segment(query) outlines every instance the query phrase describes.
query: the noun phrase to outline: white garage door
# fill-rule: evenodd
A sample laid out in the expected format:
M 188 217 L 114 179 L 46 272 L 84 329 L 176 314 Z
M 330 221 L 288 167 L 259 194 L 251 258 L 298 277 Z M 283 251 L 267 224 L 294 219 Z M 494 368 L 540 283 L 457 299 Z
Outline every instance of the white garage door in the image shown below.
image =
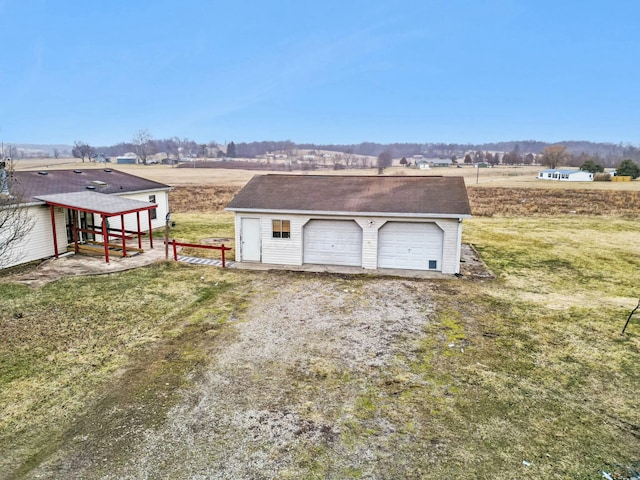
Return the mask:
M 311 220 L 304 226 L 304 263 L 333 265 L 362 266 L 362 229 L 355 221 L 318 220 Z
M 434 223 L 387 222 L 379 231 L 378 242 L 378 268 L 392 268 L 418 270 L 442 270 L 442 257 L 443 231 Z

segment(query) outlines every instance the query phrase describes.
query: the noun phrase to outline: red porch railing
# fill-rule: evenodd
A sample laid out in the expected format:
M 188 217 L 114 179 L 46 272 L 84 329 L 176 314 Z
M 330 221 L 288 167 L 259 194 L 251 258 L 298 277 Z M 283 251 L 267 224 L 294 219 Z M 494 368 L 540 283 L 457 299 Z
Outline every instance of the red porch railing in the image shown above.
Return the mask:
M 185 243 L 177 242 L 174 238 L 168 242 L 173 248 L 173 252 L 174 260 L 178 262 L 177 246 L 186 247 L 199 248 L 217 250 L 221 250 L 221 255 L 222 267 L 226 269 L 225 251 L 233 250 L 231 247 L 227 247 L 223 244 L 219 246 L 207 245 Z

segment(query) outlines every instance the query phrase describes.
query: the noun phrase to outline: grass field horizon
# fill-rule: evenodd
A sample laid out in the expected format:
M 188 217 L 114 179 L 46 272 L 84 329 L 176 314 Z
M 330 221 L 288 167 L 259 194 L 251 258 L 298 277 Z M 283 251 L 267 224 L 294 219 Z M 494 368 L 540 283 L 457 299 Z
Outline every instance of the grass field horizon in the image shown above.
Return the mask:
M 198 162 L 182 164 L 181 168 L 168 165 L 147 165 L 107 164 L 84 162 L 78 159 L 22 159 L 17 162 L 16 170 L 65 169 L 76 168 L 91 169 L 112 168 L 173 186 L 203 185 L 242 186 L 255 175 L 264 174 L 325 175 L 378 175 L 378 168 L 336 170 L 325 168 L 312 171 L 299 171 L 285 172 L 266 170 L 250 170 L 215 168 L 189 168 Z M 580 190 L 578 189 L 617 191 L 640 191 L 640 181 L 624 182 L 565 182 L 540 180 L 536 178 L 539 171 L 547 168 L 541 165 L 529 166 L 513 166 L 501 165 L 491 168 L 478 169 L 464 164 L 462 168 L 444 167 L 421 170 L 416 168 L 398 167 L 391 167 L 384 170 L 384 175 L 451 176 L 462 176 L 467 186 L 490 187 L 508 187 Z

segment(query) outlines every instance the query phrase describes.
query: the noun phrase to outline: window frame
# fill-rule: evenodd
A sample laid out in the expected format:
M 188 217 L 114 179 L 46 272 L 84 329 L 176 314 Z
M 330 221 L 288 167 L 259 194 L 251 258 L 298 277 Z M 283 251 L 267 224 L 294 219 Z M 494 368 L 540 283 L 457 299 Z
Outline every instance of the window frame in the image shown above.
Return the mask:
M 291 221 L 282 219 L 271 219 L 272 233 L 272 239 L 291 239 Z
M 157 219 L 157 208 L 155 209 L 151 209 L 150 211 L 151 219 Z M 157 205 L 156 199 L 156 195 L 155 194 L 147 196 L 149 197 L 149 203 L 153 203 Z

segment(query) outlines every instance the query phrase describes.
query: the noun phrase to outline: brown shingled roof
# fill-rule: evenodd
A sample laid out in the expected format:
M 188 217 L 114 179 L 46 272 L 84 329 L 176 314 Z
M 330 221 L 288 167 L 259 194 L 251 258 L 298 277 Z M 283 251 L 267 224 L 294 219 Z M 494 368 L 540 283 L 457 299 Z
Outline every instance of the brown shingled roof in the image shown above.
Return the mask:
M 101 169 L 46 170 L 46 175 L 36 171 L 14 171 L 9 181 L 9 188 L 12 194 L 17 195 L 25 202 L 40 201 L 33 197 L 45 195 L 60 194 L 90 190 L 101 193 L 108 194 L 131 193 L 135 192 L 170 189 L 167 185 L 116 170 L 107 168 Z M 95 188 L 87 189 L 88 185 Z
M 283 211 L 298 212 L 330 212 L 412 214 L 447 216 L 470 216 L 471 212 L 463 177 L 409 176 L 336 176 L 314 175 L 260 175 L 253 177 L 228 205 L 229 210 Z

